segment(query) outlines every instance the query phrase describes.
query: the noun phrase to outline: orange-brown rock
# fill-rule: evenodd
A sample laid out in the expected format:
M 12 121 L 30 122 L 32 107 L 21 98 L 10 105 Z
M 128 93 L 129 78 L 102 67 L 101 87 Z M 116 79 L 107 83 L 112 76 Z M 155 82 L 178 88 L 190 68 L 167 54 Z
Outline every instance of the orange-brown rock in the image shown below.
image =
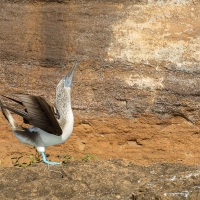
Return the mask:
M 53 103 L 55 102 L 55 91 L 58 80 L 65 75 L 68 69 L 76 60 L 80 62 L 75 74 L 72 94 L 75 119 L 74 133 L 65 144 L 48 148 L 51 158 L 60 155 L 64 156 L 69 154 L 75 157 L 81 157 L 87 153 L 93 154 L 100 158 L 122 158 L 130 160 L 138 164 L 145 165 L 157 162 L 179 162 L 187 164 L 199 164 L 200 146 L 199 130 L 200 122 L 200 66 L 200 38 L 199 34 L 200 22 L 200 4 L 196 1 L 173 1 L 169 2 L 141 1 L 93 1 L 65 1 L 10 1 L 0 1 L 0 93 L 5 94 L 19 92 L 45 96 Z M 11 165 L 11 158 L 16 156 L 34 154 L 34 149 L 18 142 L 12 134 L 9 126 L 4 117 L 0 114 L 0 159 L 3 165 Z

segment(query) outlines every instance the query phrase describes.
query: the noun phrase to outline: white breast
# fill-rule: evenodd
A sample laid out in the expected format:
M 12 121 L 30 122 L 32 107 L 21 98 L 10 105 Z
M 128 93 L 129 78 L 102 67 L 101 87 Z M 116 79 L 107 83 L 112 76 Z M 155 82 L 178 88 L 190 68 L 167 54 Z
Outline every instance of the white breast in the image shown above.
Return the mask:
M 74 124 L 74 118 L 72 110 L 68 111 L 68 113 L 65 125 L 63 127 L 63 132 L 61 137 L 62 139 L 62 143 L 66 141 L 72 133 Z
M 29 129 L 30 130 L 38 132 L 41 138 L 41 139 L 45 146 L 52 146 L 58 144 L 64 143 L 70 136 L 72 134 L 74 122 L 74 119 L 72 111 L 67 113 L 69 114 L 68 115 L 66 119 L 66 123 L 64 125 L 62 129 L 63 132 L 61 136 L 57 136 L 44 131 L 42 129 L 34 127 Z

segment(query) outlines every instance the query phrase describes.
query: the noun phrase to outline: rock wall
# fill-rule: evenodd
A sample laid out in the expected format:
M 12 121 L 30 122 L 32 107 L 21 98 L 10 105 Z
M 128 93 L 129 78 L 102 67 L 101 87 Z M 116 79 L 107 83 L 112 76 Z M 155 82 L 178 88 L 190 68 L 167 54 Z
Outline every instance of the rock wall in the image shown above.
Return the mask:
M 120 1 L 97 1 L 93 0 L 85 1 L 49 1 L 0 1 L 0 94 L 20 92 L 45 96 L 53 103 L 55 99 L 55 88 L 58 80 L 64 76 L 69 68 L 78 59 L 79 65 L 74 76 L 73 94 L 73 106 L 75 117 L 75 124 L 74 133 L 64 145 L 48 148 L 52 156 L 70 154 L 74 156 L 81 156 L 87 153 L 91 153 L 101 158 L 119 157 L 131 160 L 139 164 L 148 164 L 156 162 L 180 162 L 190 164 L 199 164 L 200 146 L 199 129 L 200 121 L 199 117 L 200 111 L 200 23 L 200 5 L 198 1 L 130 1 L 126 0 Z M 21 145 L 11 134 L 9 126 L 1 114 L 0 123 L 3 136 L 1 147 L 6 149 L 8 154 L 2 153 L 3 158 L 9 155 L 10 157 L 17 152 L 30 152 L 30 148 Z M 12 145 L 10 141 L 15 141 Z

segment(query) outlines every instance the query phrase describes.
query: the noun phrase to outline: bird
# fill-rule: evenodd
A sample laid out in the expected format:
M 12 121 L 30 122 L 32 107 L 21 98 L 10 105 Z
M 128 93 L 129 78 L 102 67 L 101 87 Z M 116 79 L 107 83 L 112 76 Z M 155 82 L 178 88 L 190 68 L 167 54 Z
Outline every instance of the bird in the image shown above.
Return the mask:
M 70 136 L 73 131 L 74 121 L 74 117 L 71 104 L 71 94 L 72 82 L 74 73 L 77 63 L 76 62 L 72 68 L 69 71 L 66 76 L 59 81 L 56 88 L 56 106 L 48 102 L 44 97 L 21 93 L 15 95 L 11 97 L 3 95 L 0 95 L 0 105 L 2 112 L 4 116 L 8 121 L 10 125 L 15 137 L 21 142 L 35 147 L 38 152 L 42 155 L 43 162 L 49 165 L 57 165 L 62 163 L 60 162 L 52 162 L 48 160 L 45 153 L 46 147 L 64 143 Z M 14 113 L 22 117 L 24 122 L 30 125 L 29 127 L 22 125 L 20 125 L 16 122 L 11 113 Z M 23 106 L 23 109 L 19 109 L 15 107 L 8 106 L 4 103 L 3 98 L 8 99 L 13 102 L 22 106 Z

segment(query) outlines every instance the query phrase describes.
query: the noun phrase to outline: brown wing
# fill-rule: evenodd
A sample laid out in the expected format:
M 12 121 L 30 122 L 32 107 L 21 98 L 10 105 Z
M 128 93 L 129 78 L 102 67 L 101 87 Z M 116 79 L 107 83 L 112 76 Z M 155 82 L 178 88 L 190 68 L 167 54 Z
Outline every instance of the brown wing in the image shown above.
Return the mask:
M 55 111 L 54 107 L 47 102 L 43 97 L 30 95 L 24 94 L 19 94 L 15 95 L 19 100 L 14 99 L 10 97 L 5 97 L 16 102 L 17 103 L 24 105 L 25 109 L 25 111 L 20 110 L 18 109 L 6 107 L 6 108 L 23 117 L 25 121 L 32 125 L 41 129 L 51 134 L 58 135 L 59 137 L 62 133 L 62 131 L 58 122 L 55 116 Z

